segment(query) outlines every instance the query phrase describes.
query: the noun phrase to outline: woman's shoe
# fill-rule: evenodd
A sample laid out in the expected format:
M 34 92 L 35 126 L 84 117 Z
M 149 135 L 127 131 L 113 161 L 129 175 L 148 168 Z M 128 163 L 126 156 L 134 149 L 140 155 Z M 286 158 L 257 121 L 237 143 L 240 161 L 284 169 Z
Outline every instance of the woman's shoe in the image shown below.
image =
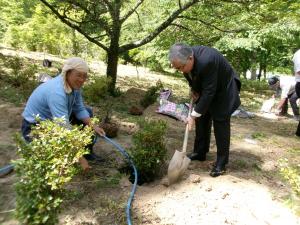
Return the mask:
M 105 159 L 99 156 L 94 153 L 88 153 L 90 154 L 86 154 L 85 153 L 84 158 L 89 161 L 101 162 L 105 162 Z

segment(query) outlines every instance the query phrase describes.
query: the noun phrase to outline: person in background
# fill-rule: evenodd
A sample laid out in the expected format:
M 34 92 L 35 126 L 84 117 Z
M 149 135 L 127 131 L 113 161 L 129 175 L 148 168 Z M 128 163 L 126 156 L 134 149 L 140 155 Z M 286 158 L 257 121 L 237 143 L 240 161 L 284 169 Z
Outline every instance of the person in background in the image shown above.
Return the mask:
M 292 60 L 293 60 L 294 66 L 295 82 L 296 80 L 295 91 L 296 93 L 298 98 L 300 98 L 300 49 L 298 49 L 295 53 Z M 300 119 L 298 125 L 296 132 L 296 134 L 299 138 L 300 136 Z
M 61 74 L 54 78 L 38 86 L 33 92 L 29 98 L 23 113 L 22 114 L 23 118 L 21 131 L 24 139 L 29 142 L 33 140 L 30 138 L 31 127 L 36 125 L 36 117 L 38 116 L 42 120 L 57 118 L 64 118 L 66 121 L 66 126 L 73 124 L 82 124 L 91 126 L 92 109 L 84 106 L 81 94 L 81 88 L 87 79 L 88 77 L 88 66 L 86 62 L 80 58 L 74 57 L 66 60 L 63 66 Z M 91 160 L 96 159 L 92 151 L 92 146 L 88 146 L 91 152 L 80 159 L 80 164 L 84 170 L 88 170 L 90 167 L 86 159 Z M 94 131 L 101 136 L 106 135 L 103 129 L 93 124 Z
M 225 173 L 227 164 L 229 160 L 230 136 L 230 122 L 231 114 L 239 107 L 240 103 L 239 93 L 241 85 L 240 81 L 230 64 L 222 54 L 215 49 L 205 46 L 197 46 L 191 47 L 185 44 L 179 43 L 172 46 L 169 51 L 169 57 L 172 67 L 182 72 L 189 83 L 192 90 L 192 95 L 195 104 L 191 115 L 188 119 L 189 130 L 196 122 L 196 135 L 194 145 L 193 153 L 187 156 L 192 160 L 206 161 L 206 155 L 209 150 L 212 124 L 213 124 L 217 148 L 217 158 L 210 173 L 211 177 L 216 177 Z
M 269 78 L 268 79 L 268 83 L 271 89 L 275 90 L 277 96 L 281 92 L 280 96 L 280 100 L 278 104 L 277 105 L 275 113 L 279 116 L 285 116 L 287 115 L 288 107 L 288 101 L 289 101 L 293 112 L 294 118 L 295 120 L 299 120 L 299 108 L 297 105 L 297 101 L 298 97 L 295 91 L 295 78 L 290 76 L 281 76 L 279 77 L 273 76 Z

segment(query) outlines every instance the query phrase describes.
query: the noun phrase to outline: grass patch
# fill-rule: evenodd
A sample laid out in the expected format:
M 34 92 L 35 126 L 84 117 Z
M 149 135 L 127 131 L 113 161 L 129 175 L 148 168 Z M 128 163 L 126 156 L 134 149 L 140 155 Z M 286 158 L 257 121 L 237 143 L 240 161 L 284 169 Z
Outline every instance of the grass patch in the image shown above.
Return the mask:
M 265 133 L 261 132 L 255 132 L 251 134 L 251 136 L 253 139 L 262 140 L 266 138 L 267 136 Z
M 300 199 L 295 197 L 293 194 L 291 194 L 287 195 L 284 199 L 284 203 L 283 201 L 284 205 L 285 205 L 289 208 L 299 217 L 300 215 Z
M 119 186 L 119 183 L 122 177 L 122 174 L 120 173 L 116 173 L 111 176 L 107 176 L 106 178 L 98 180 L 97 182 L 96 180 L 96 185 L 97 189 L 106 188 L 114 188 Z
M 248 165 L 246 161 L 242 159 L 238 159 L 234 161 L 235 166 L 239 169 L 244 169 L 248 167 Z
M 113 221 L 113 224 L 125 225 L 126 223 L 126 215 L 124 211 L 126 204 L 124 199 L 115 200 L 108 196 L 102 196 L 99 200 L 100 207 L 96 208 L 94 211 L 95 213 L 98 218 L 98 222 L 101 224 L 112 224 L 107 221 L 109 220 Z

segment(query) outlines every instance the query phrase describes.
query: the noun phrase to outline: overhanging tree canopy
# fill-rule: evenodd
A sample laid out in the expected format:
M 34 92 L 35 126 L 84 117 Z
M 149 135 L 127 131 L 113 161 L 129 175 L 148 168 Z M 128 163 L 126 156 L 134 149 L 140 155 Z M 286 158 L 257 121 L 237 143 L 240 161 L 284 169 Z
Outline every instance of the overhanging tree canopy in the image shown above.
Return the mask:
M 106 75 L 111 78 L 112 82 L 109 90 L 113 92 L 116 84 L 118 59 L 119 55 L 127 51 L 141 46 L 151 41 L 164 30 L 183 12 L 200 1 L 199 0 L 175 1 L 153 1 L 139 0 L 135 1 L 115 0 L 111 1 L 107 0 L 94 1 L 88 0 L 39 0 L 45 5 L 63 22 L 83 35 L 90 41 L 106 51 L 107 55 L 107 68 Z M 134 31 L 130 38 L 126 37 L 122 37 L 122 31 L 126 29 Z M 140 25 L 132 27 L 134 21 L 138 21 Z

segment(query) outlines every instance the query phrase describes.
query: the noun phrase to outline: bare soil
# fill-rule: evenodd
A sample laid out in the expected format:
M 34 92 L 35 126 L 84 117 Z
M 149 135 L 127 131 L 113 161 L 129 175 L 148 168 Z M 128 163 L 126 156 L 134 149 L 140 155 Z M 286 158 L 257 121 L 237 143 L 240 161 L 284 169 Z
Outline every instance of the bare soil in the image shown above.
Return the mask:
M 163 177 L 152 183 L 139 186 L 134 200 L 132 213 L 134 224 L 174 224 L 178 225 L 189 224 L 273 224 L 299 224 L 299 218 L 283 205 L 282 199 L 290 193 L 290 187 L 274 175 L 278 169 L 278 159 L 290 148 L 298 148 L 300 140 L 293 136 L 293 130 L 288 127 L 296 128 L 296 122 L 288 119 L 279 121 L 273 121 L 257 116 L 252 119 L 232 118 L 232 140 L 230 160 L 227 174 L 217 178 L 213 178 L 208 175 L 216 156 L 215 143 L 213 137 L 207 162 L 192 162 L 186 174 L 180 182 L 169 187 L 165 186 Z M 105 178 L 117 172 L 117 163 L 123 161 L 121 156 L 117 154 L 114 148 L 101 140 L 96 147 L 96 152 L 108 160 L 102 165 L 93 165 L 93 173 L 79 175 L 69 188 L 76 191 L 78 196 L 66 202 L 66 206 L 62 212 L 60 220 L 62 224 L 124 224 L 124 214 L 119 221 L 118 216 L 122 215 L 131 185 L 126 178 L 122 178 L 120 183 L 112 187 L 99 184 L 99 179 L 105 183 Z M 17 157 L 12 137 L 14 133 L 19 131 L 22 107 L 16 107 L 2 101 L 0 105 L 1 110 L 0 125 L 1 154 L 0 165 L 4 166 Z M 181 149 L 184 129 L 184 124 L 171 118 L 160 115 L 154 112 L 157 105 L 152 105 L 144 112 L 145 116 L 163 119 L 168 122 L 167 146 L 170 160 L 175 149 Z M 15 204 L 14 200 L 13 183 L 17 180 L 14 173 L 0 179 L 1 188 L 0 223 L 5 224 L 19 224 L 12 217 L 11 213 L 3 212 L 13 209 Z M 125 149 L 131 147 L 131 136 L 136 128 L 133 123 L 118 121 L 121 125 L 121 131 L 115 140 L 122 145 Z M 258 131 L 266 135 L 266 140 L 254 140 L 250 135 Z M 104 210 L 108 203 L 110 207 L 115 207 L 116 215 L 111 215 L 111 210 L 106 215 Z M 191 132 L 187 149 L 192 150 L 194 134 Z
M 285 157 L 288 152 L 295 149 L 299 153 L 299 138 L 294 136 L 297 122 L 287 118 L 283 119 L 268 119 L 257 113 L 253 119 L 232 118 L 232 134 L 230 160 L 226 174 L 217 178 L 213 178 L 208 175 L 216 156 L 215 142 L 213 136 L 211 142 L 211 150 L 208 154 L 208 160 L 204 162 L 192 162 L 183 178 L 177 183 L 169 187 L 164 185 L 164 176 L 160 177 L 155 181 L 138 187 L 133 204 L 132 212 L 133 224 L 159 225 L 192 225 L 196 224 L 217 225 L 221 224 L 244 225 L 261 225 L 265 224 L 274 225 L 288 224 L 293 225 L 300 224 L 300 218 L 283 202 L 292 195 L 290 186 L 278 175 L 280 158 Z M 126 224 L 125 207 L 132 186 L 125 175 L 117 183 L 111 179 L 119 175 L 117 169 L 123 162 L 123 158 L 113 146 L 100 139 L 95 148 L 96 153 L 107 159 L 103 164 L 92 164 L 93 168 L 90 173 L 78 175 L 68 187 L 72 196 L 64 202 L 59 224 L 102 224 L 106 225 L 115 224 Z M 8 164 L 12 160 L 18 158 L 13 138 L 14 133 L 20 131 L 22 107 L 18 107 L 0 100 L 0 167 Z M 15 197 L 13 186 L 17 179 L 14 173 L 0 179 L 0 224 L 11 225 L 19 223 L 13 218 L 13 212 L 15 205 Z M 169 160 L 176 149 L 181 150 L 185 125 L 181 122 L 156 113 L 157 103 L 145 109 L 143 116 L 162 119 L 168 122 L 168 130 L 166 140 Z M 115 140 L 127 150 L 131 145 L 131 137 L 137 128 L 135 123 L 121 120 L 116 117 L 113 119 L 120 124 L 120 131 Z M 122 96 L 122 102 L 131 102 L 138 101 L 141 95 L 140 91 L 131 90 Z M 194 131 L 189 135 L 188 151 L 192 151 Z M 295 154 L 294 160 L 299 160 L 299 155 Z M 259 133 L 260 138 L 253 138 Z M 165 176 L 166 168 L 162 168 Z

